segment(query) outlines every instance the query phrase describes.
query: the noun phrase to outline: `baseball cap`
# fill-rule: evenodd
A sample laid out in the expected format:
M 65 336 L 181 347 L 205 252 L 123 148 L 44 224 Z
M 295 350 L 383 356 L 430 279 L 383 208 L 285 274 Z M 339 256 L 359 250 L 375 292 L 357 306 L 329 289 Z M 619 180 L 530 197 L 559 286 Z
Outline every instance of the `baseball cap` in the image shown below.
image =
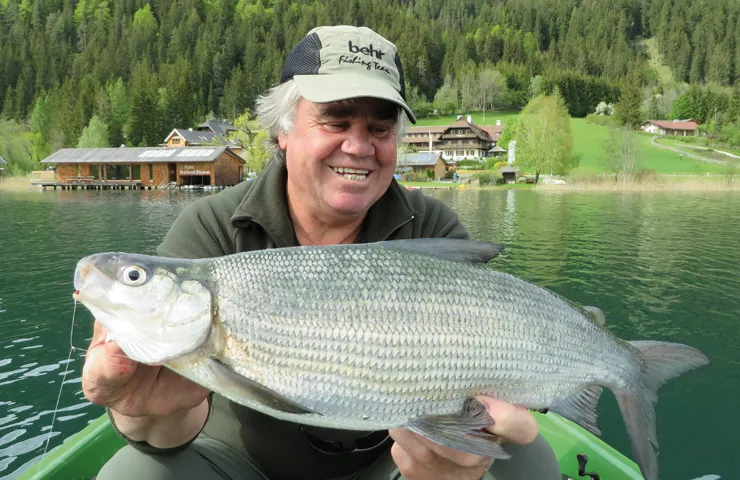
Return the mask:
M 371 97 L 384 99 L 394 102 L 403 108 L 412 123 L 416 123 L 416 119 L 405 98 L 404 74 L 397 48 L 394 44 L 367 27 L 341 26 L 323 26 L 312 29 L 292 50 L 287 57 L 281 76 L 281 83 L 293 78 L 302 96 L 311 102 L 324 103 L 360 97 Z

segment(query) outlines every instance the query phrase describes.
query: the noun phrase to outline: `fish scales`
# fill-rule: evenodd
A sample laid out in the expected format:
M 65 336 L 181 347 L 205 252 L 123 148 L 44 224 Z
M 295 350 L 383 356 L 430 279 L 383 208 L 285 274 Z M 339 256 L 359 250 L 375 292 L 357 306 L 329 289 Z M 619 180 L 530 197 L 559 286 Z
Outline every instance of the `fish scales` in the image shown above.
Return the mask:
M 233 291 L 218 289 L 219 303 L 249 289 L 251 301 L 227 303 L 218 310 L 232 337 L 247 348 L 249 371 L 242 372 L 316 411 L 332 410 L 335 415 L 351 417 L 381 417 L 395 423 L 423 413 L 447 413 L 458 410 L 466 397 L 485 393 L 511 402 L 544 404 L 577 386 L 594 382 L 599 360 L 582 347 L 604 333 L 565 302 L 547 294 L 542 301 L 542 289 L 505 274 L 485 268 L 391 253 L 380 247 L 358 254 L 352 250 L 332 249 L 327 251 L 295 250 L 278 255 L 255 255 L 240 261 L 214 260 L 211 270 L 219 285 L 228 285 Z M 551 392 L 532 394 L 532 385 L 547 385 Z M 438 278 L 454 279 L 455 287 L 438 283 Z M 602 359 L 607 362 L 623 361 L 616 355 Z M 536 357 L 541 368 L 530 368 Z M 605 364 L 600 372 L 612 370 Z M 567 369 L 567 375 L 557 375 Z

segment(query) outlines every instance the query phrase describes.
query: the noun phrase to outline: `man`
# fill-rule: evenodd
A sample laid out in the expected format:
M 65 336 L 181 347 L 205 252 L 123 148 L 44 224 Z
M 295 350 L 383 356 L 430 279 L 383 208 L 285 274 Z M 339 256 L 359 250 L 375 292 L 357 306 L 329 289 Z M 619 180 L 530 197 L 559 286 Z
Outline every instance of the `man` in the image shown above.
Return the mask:
M 311 31 L 287 57 L 280 84 L 258 101 L 258 116 L 268 132 L 274 149 L 273 159 L 258 179 L 192 203 L 175 222 L 157 251 L 162 255 L 193 258 L 218 256 L 253 249 L 377 241 L 388 239 L 430 237 L 466 238 L 468 233 L 451 210 L 437 200 L 403 189 L 393 180 L 398 140 L 402 135 L 406 115 L 414 123 L 413 111 L 406 105 L 402 70 L 396 46 L 370 29 L 350 27 L 321 27 Z M 130 445 L 121 450 L 100 472 L 99 480 L 134 478 L 138 480 L 207 478 L 226 479 L 390 479 L 403 475 L 409 479 L 481 479 L 491 464 L 490 459 L 442 447 L 402 428 L 384 432 L 353 432 L 313 428 L 274 419 L 216 395 L 165 368 L 138 364 L 128 359 L 113 342 L 105 342 L 106 330 L 97 322 L 83 373 L 83 388 L 90 401 L 107 406 L 112 422 Z M 496 422 L 490 431 L 513 443 L 530 444 L 537 436 L 536 422 L 525 409 L 489 398 L 481 399 Z M 501 479 L 514 477 L 502 472 L 525 463 L 542 464 L 560 479 L 551 451 L 544 449 L 544 454 L 530 460 L 497 462 L 492 471 Z M 529 470 L 527 478 L 550 478 Z

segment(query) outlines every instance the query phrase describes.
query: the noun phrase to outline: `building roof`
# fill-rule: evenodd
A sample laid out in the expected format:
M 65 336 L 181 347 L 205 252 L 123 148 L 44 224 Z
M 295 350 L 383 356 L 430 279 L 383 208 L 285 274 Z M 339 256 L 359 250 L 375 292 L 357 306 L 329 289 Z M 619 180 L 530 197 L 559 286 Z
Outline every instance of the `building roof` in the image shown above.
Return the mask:
M 172 136 L 177 135 L 181 137 L 191 145 L 211 145 L 214 143 L 214 139 L 223 145 L 228 145 L 229 143 L 227 139 L 223 135 L 209 131 L 196 131 L 176 128 L 165 139 L 164 143 L 167 144 Z
M 700 124 L 691 118 L 687 120 L 679 120 L 667 121 L 653 120 L 649 120 L 644 124 L 652 124 L 666 130 L 687 130 L 692 131 L 697 129 Z
M 495 146 L 489 150 L 489 152 L 496 153 L 502 153 L 508 151 L 497 145 Z
M 402 143 L 411 144 L 428 144 L 429 140 L 428 137 L 411 137 L 407 136 L 402 138 Z M 432 137 L 432 141 L 435 142 L 439 140 L 439 135 Z
M 470 128 L 477 137 L 482 140 L 487 141 L 493 141 L 493 139 L 487 130 L 486 130 L 463 117 L 459 119 L 454 123 L 446 128 L 445 132 L 450 129 L 465 128 Z
M 516 173 L 520 170 L 519 169 L 518 167 L 507 166 L 505 167 L 501 167 L 501 169 L 500 170 L 502 174 L 505 173 Z
M 401 154 L 402 159 L 399 163 L 405 166 L 434 166 L 441 157 L 442 152 L 438 151 L 434 151 L 423 152 L 408 154 Z
M 231 122 L 211 119 L 199 124 L 196 128 L 196 130 L 203 131 L 209 130 L 214 133 L 221 135 L 225 137 L 230 131 L 236 131 L 237 129 Z
M 49 164 L 110 163 L 122 164 L 131 163 L 156 163 L 169 162 L 173 163 L 184 162 L 213 162 L 225 151 L 238 160 L 243 163 L 243 159 L 234 153 L 226 146 L 214 146 L 212 147 L 195 147 L 179 148 L 157 147 L 123 148 L 67 148 L 59 150 L 40 162 Z
M 440 134 L 446 130 L 448 126 L 415 126 L 411 127 L 406 127 L 406 134 L 415 133 L 415 134 L 422 133 L 427 134 L 431 132 L 433 134 Z
M 503 125 L 484 125 L 479 127 L 486 131 L 492 139 L 497 140 L 503 132 Z
M 8 163 L 1 157 L 0 158 L 0 165 L 4 165 Z

